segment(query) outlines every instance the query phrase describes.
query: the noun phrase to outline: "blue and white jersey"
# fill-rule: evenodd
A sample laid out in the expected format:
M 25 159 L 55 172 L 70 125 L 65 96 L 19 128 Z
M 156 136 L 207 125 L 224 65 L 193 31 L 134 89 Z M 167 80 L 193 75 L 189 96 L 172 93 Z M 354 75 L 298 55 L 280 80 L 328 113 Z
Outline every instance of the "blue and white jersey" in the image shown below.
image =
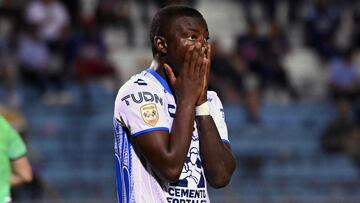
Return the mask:
M 144 157 L 140 153 L 135 150 L 131 138 L 137 137 L 149 132 L 157 130 L 162 130 L 171 132 L 171 128 L 176 111 L 176 105 L 173 93 L 164 79 L 152 69 L 147 69 L 139 74 L 135 75 L 120 88 L 115 103 L 114 118 L 115 149 L 118 202 L 124 203 L 131 202 L 141 203 L 145 202 L 158 203 L 167 203 L 184 202 L 205 203 L 210 202 L 209 200 L 206 181 L 200 157 L 199 140 L 198 132 L 195 121 L 191 144 L 178 182 L 174 183 L 169 183 L 157 177 Z M 228 143 L 228 133 L 224 118 L 224 113 L 221 101 L 215 92 L 208 91 L 208 100 L 210 108 L 210 113 L 214 121 L 223 141 Z

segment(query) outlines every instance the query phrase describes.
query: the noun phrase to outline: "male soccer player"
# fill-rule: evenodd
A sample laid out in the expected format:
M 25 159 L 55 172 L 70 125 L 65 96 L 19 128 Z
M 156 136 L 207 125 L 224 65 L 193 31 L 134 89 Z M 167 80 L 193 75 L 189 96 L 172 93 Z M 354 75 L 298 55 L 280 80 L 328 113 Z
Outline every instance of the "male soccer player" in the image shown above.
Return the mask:
M 150 39 L 152 43 L 153 61 L 150 68 L 134 76 L 120 88 L 115 103 L 114 120 L 116 168 L 118 198 L 118 202 L 151 202 L 155 203 L 166 202 L 192 202 L 196 203 L 209 202 L 207 190 L 207 183 L 216 188 L 224 187 L 228 184 L 235 167 L 235 163 L 231 150 L 227 132 L 222 104 L 215 92 L 207 91 L 207 87 L 210 67 L 211 48 L 207 41 L 209 37 L 206 21 L 198 11 L 190 7 L 175 5 L 160 9 L 153 18 L 150 34 Z

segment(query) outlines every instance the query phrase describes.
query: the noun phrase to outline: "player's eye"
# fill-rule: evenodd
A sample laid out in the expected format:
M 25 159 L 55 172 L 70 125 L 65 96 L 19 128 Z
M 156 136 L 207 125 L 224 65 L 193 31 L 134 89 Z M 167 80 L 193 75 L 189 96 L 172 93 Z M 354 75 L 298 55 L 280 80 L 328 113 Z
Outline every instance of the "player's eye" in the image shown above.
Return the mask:
M 188 39 L 193 41 L 197 39 L 197 36 L 196 35 L 192 35 L 188 37 Z
M 205 37 L 204 41 L 205 39 L 205 41 L 209 41 L 210 37 Z

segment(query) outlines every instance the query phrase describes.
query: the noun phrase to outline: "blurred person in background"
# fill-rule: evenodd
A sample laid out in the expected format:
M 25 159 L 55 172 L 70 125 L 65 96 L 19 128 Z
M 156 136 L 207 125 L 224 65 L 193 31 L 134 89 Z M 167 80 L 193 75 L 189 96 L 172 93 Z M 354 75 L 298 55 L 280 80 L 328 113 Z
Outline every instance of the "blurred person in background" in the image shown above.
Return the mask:
M 6 60 L 9 59 L 7 56 L 0 56 L 0 85 L 2 85 L 4 90 L 4 94 L 3 96 L 6 103 L 15 107 L 17 107 L 21 105 L 21 100 L 20 96 L 16 93 L 16 85 L 17 79 L 16 66 L 13 60 Z
M 212 70 L 210 74 L 209 89 L 214 91 L 219 92 L 219 97 L 223 99 L 227 102 L 239 102 L 240 96 L 240 92 L 242 89 L 242 81 L 243 73 L 242 69 L 235 70 L 234 66 L 231 62 L 230 58 L 236 60 L 236 57 L 231 58 L 231 55 L 225 52 L 223 49 L 221 42 L 216 40 L 212 40 L 211 44 L 212 50 L 212 55 L 211 66 Z
M 286 35 L 279 23 L 275 20 L 269 20 L 267 26 L 268 29 L 266 35 L 260 37 L 258 23 L 253 22 L 249 22 L 247 32 L 238 36 L 237 39 L 234 54 L 235 52 L 235 60 L 233 60 L 235 70 L 242 70 L 241 75 L 237 74 L 232 75 L 238 78 L 236 86 L 242 89 L 245 107 L 247 112 L 247 120 L 251 123 L 257 123 L 261 122 L 261 116 L 259 111 L 259 107 L 263 97 L 271 93 L 274 99 L 280 100 L 281 96 L 284 95 L 293 100 L 298 100 L 298 94 L 292 84 L 284 66 L 283 63 L 284 58 L 290 49 L 290 46 Z M 240 80 L 242 84 L 239 84 Z
M 235 52 L 237 55 L 237 57 L 241 57 L 245 62 L 248 70 L 249 71 L 255 74 L 259 81 L 261 81 L 262 85 L 264 84 L 266 76 L 265 68 L 262 63 L 261 53 L 261 49 L 263 40 L 259 33 L 259 28 L 258 24 L 254 22 L 250 22 L 247 26 L 247 31 L 243 34 L 238 35 L 236 41 L 235 48 Z
M 316 51 L 320 58 L 326 61 L 332 57 L 337 53 L 337 49 L 335 37 L 340 27 L 341 19 L 341 10 L 336 1 L 332 0 L 316 0 L 306 12 L 305 15 L 305 43 Z
M 358 50 L 355 46 L 347 49 L 345 51 L 342 58 L 333 60 L 333 66 L 331 70 L 331 74 L 332 80 L 330 88 L 332 95 L 335 100 L 338 98 L 343 98 L 347 99 L 350 105 L 358 125 L 360 125 L 360 74 L 359 70 L 360 70 L 359 64 L 356 64 L 355 59 L 356 61 L 357 51 Z
M 19 66 L 19 71 L 23 82 L 27 85 L 34 87 L 40 97 L 44 97 L 48 90 L 49 82 L 49 71 L 50 55 L 48 47 L 44 41 L 40 39 L 38 25 L 32 24 L 27 27 L 25 32 L 22 33 L 19 38 L 17 54 Z
M 37 0 L 29 2 L 25 9 L 25 23 L 36 26 L 38 30 L 39 41 L 45 42 L 48 47 L 49 51 L 48 76 L 51 79 L 48 84 L 51 88 L 46 97 L 47 103 L 52 104 L 65 104 L 69 103 L 71 99 L 69 94 L 65 88 L 65 83 L 69 72 L 65 63 L 65 49 L 67 44 L 70 25 L 70 16 L 63 3 L 57 0 Z
M 337 116 L 328 125 L 325 130 L 322 137 L 322 145 L 325 151 L 331 153 L 340 152 L 344 152 L 345 148 L 345 144 L 356 127 L 356 122 L 354 116 L 354 111 L 356 107 L 356 100 L 359 94 L 360 78 L 356 70 L 354 62 L 354 50 L 351 48 L 345 50 L 342 54 L 336 57 L 330 62 L 329 77 L 329 93 L 332 99 L 335 103 Z
M 353 104 L 357 97 L 359 93 L 360 85 L 360 77 L 354 62 L 354 55 L 355 53 L 353 48 L 347 48 L 342 54 L 338 56 L 333 58 L 334 59 L 330 62 L 329 79 L 329 89 L 331 97 L 333 98 L 335 102 L 340 99 L 344 99 Z
M 327 125 L 322 134 L 321 139 L 321 147 L 324 152 L 331 154 L 345 153 L 348 146 L 347 146 L 353 132 L 356 128 L 356 124 L 351 117 L 351 107 L 348 100 L 344 98 L 336 100 L 337 105 L 336 106 L 336 110 L 337 114 L 335 118 Z
M 82 92 L 82 98 L 85 105 L 83 106 L 91 106 L 91 96 L 89 92 L 89 82 L 93 79 L 100 79 L 107 78 L 111 80 L 111 88 L 112 90 L 118 87 L 117 85 L 119 80 L 116 72 L 114 67 L 110 63 L 107 58 L 107 48 L 102 35 L 101 30 L 99 30 L 95 18 L 88 16 L 82 16 L 80 23 L 80 29 L 71 36 L 67 50 L 68 55 L 70 63 L 70 65 L 74 67 L 75 76 L 76 80 L 80 83 Z
M 130 14 L 130 0 L 102 0 L 98 2 L 98 6 L 96 10 L 96 18 L 102 28 L 107 27 L 113 27 L 118 28 L 120 27 L 125 29 L 127 40 L 127 47 L 135 47 L 135 35 L 134 26 Z
M 261 62 L 266 70 L 265 72 L 264 87 L 267 91 L 272 90 L 274 94 L 275 98 L 279 98 L 281 93 L 287 93 L 288 97 L 294 100 L 298 100 L 298 94 L 292 84 L 284 66 L 283 63 L 284 58 L 290 50 L 290 45 L 286 35 L 282 27 L 277 21 L 274 20 L 269 22 L 267 35 L 263 39 L 261 45 Z
M 39 29 L 40 38 L 48 43 L 50 47 L 56 47 L 60 41 L 62 36 L 66 31 L 70 23 L 69 20 L 69 15 L 66 9 L 62 3 L 57 0 L 34 0 L 29 3 L 26 8 L 25 13 L 25 20 L 27 23 L 37 25 Z
M 21 10 L 17 1 L 11 0 L 3 0 L 0 4 L 0 79 L 1 83 L 4 87 L 4 99 L 6 103 L 15 107 L 21 105 L 21 101 L 20 94 L 16 93 L 17 73 L 17 66 L 15 58 L 15 47 L 19 29 L 21 23 L 19 17 Z
M 259 110 L 259 106 L 261 102 L 261 92 L 265 85 L 267 75 L 266 70 L 262 62 L 261 55 L 261 51 L 262 43 L 263 39 L 260 37 L 257 23 L 249 22 L 247 28 L 247 32 L 238 36 L 236 40 L 236 44 L 234 52 L 234 56 L 240 58 L 246 68 L 244 75 L 242 86 L 243 86 L 245 108 L 247 112 L 247 121 L 250 123 L 259 123 L 261 120 Z
M 22 139 L 18 133 L 8 122 L 4 117 L 0 115 L 0 173 L 0 203 L 7 203 L 11 202 L 10 187 L 15 187 L 32 181 L 32 170 L 28 160 L 26 156 L 26 147 Z

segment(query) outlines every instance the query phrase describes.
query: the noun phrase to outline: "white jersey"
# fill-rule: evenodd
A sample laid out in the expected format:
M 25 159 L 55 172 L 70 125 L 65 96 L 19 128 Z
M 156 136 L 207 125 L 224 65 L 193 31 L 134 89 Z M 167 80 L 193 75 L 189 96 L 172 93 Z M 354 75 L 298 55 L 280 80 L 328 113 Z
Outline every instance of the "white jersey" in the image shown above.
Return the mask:
M 203 168 L 201 163 L 198 132 L 195 121 L 191 144 L 178 182 L 174 183 L 169 183 L 156 176 L 149 164 L 141 154 L 136 152 L 133 147 L 132 138 L 139 136 L 147 136 L 143 133 L 159 130 L 170 132 L 176 110 L 176 104 L 171 90 L 165 80 L 152 69 L 148 69 L 134 76 L 121 87 L 119 91 L 115 103 L 114 118 L 115 149 L 118 202 L 124 203 L 131 202 L 141 203 L 145 202 L 158 203 L 177 203 L 175 202 L 205 203 L 210 202 L 208 197 L 207 186 Z M 229 143 L 227 129 L 224 118 L 224 113 L 222 104 L 215 92 L 208 91 L 208 100 L 210 108 L 210 113 L 215 123 L 223 142 Z

